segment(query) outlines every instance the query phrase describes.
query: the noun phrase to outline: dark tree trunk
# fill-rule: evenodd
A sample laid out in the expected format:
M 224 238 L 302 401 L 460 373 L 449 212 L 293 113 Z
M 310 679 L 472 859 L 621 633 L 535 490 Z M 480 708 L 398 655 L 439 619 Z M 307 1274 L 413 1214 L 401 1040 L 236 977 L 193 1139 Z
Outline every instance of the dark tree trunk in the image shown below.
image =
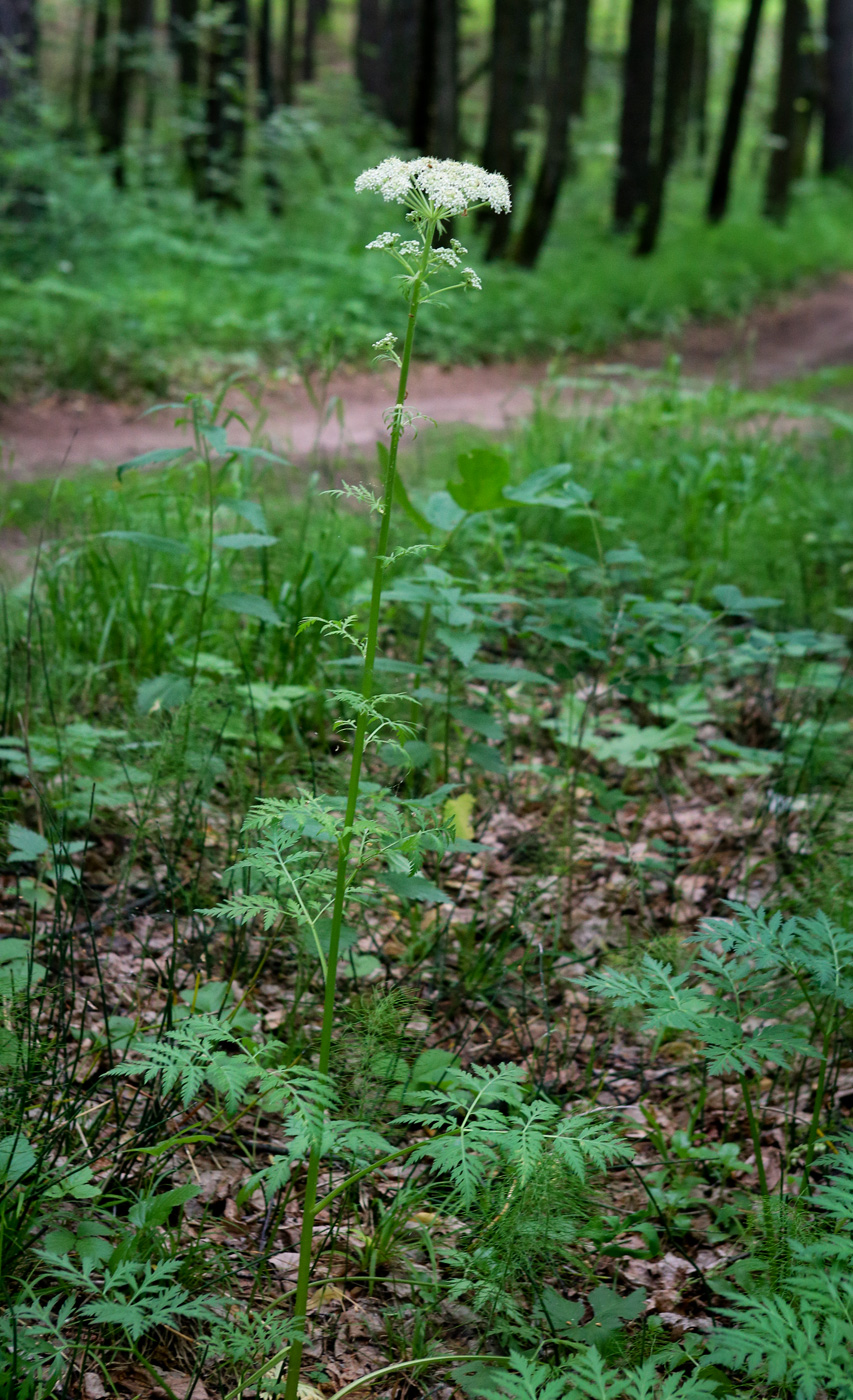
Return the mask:
M 627 230 L 633 223 L 639 209 L 645 205 L 648 197 L 651 137 L 654 108 L 658 13 L 658 0 L 632 0 L 629 24 L 629 34 L 623 69 L 623 90 L 620 129 L 618 171 L 614 199 L 614 224 L 618 230 Z
M 730 194 L 732 172 L 751 78 L 763 4 L 763 0 L 749 0 L 749 6 L 742 34 L 730 90 L 724 124 L 707 206 L 707 220 L 712 223 L 721 222 L 726 212 Z
M 813 118 L 824 97 L 821 67 L 818 62 L 808 5 L 804 11 L 804 21 L 798 58 L 797 96 L 795 102 L 791 157 L 791 179 L 795 181 L 801 179 L 805 173 L 809 137 Z
M 71 82 L 69 131 L 74 135 L 79 134 L 84 124 L 84 98 L 89 9 L 89 0 L 79 0 L 76 17 Z
M 663 215 L 666 182 L 679 147 L 679 137 L 684 126 L 689 90 L 692 50 L 692 0 L 671 0 L 663 110 L 657 155 L 650 175 L 648 197 L 639 230 L 636 251 L 639 256 L 646 256 L 655 249 Z
M 458 152 L 458 94 L 459 74 L 458 51 L 458 0 L 434 0 L 434 27 L 431 35 L 427 35 L 434 45 L 433 84 L 430 118 L 430 127 L 427 151 L 442 159 L 455 159 Z
M 151 0 L 121 0 L 114 66 L 106 109 L 102 141 L 103 152 L 114 156 L 113 170 L 116 185 L 121 188 L 126 184 L 125 149 L 130 102 L 137 79 L 150 62 L 152 11 Z
M 397 127 L 409 135 L 417 125 L 416 110 L 425 86 L 422 73 L 425 57 L 421 44 L 424 0 L 388 0 L 382 28 L 382 39 L 380 59 L 380 94 L 385 115 Z
M 110 5 L 109 0 L 96 0 L 89 95 L 89 111 L 91 119 L 102 142 L 105 138 L 107 115 L 109 80 L 109 55 Z
M 240 206 L 239 180 L 245 137 L 246 52 L 248 19 L 247 0 L 230 0 L 222 21 L 212 33 L 209 60 L 207 104 L 207 146 L 202 195 L 224 206 L 235 208 Z
M 853 173 L 853 0 L 826 0 L 826 20 L 825 105 L 822 156 L 822 169 L 825 174 Z
M 701 161 L 706 157 L 708 142 L 707 119 L 708 99 L 711 71 L 712 45 L 711 41 L 713 12 L 711 0 L 697 0 L 694 11 L 693 56 L 690 81 L 689 117 L 690 126 L 694 135 L 696 152 Z
M 327 0 L 306 0 L 306 8 L 301 70 L 301 77 L 305 82 L 313 81 L 316 75 L 316 44 L 319 27 L 328 12 Z
M 547 105 L 547 124 L 545 144 L 541 165 L 525 221 L 514 253 L 515 261 L 525 267 L 534 267 L 551 224 L 568 163 L 570 119 L 572 99 L 570 80 L 573 58 L 572 48 L 577 34 L 577 17 L 574 9 L 580 0 L 563 0 L 559 40 L 555 66 L 550 78 Z
M 771 129 L 774 144 L 768 168 L 764 209 L 766 216 L 777 221 L 783 220 L 787 212 L 794 169 L 794 144 L 796 128 L 796 106 L 800 81 L 800 46 L 804 32 L 807 10 L 805 0 L 785 0 L 781 36 L 776 99 Z
M 485 168 L 504 174 L 513 192 L 517 181 L 523 172 L 525 157 L 518 140 L 527 123 L 533 7 L 531 0 L 495 0 L 492 35 L 490 96 L 482 163 Z M 491 259 L 503 255 L 509 242 L 511 223 L 509 216 L 495 216 L 488 212 L 484 217 L 492 224 L 486 256 Z
M 38 37 L 37 17 L 34 0 L 0 0 L 0 101 L 9 97 L 14 89 L 19 71 L 23 68 L 34 66 L 36 56 Z
M 185 164 L 197 195 L 203 192 L 203 175 L 205 159 L 203 128 L 203 107 L 200 89 L 200 58 L 198 24 L 198 0 L 171 0 L 169 15 L 169 40 L 177 61 L 178 99 Z
M 276 99 L 274 75 L 274 45 L 272 29 L 272 7 L 271 0 L 261 0 L 256 41 L 258 102 L 260 116 L 264 121 L 270 116 L 276 106 Z
M 296 52 L 296 5 L 295 0 L 285 0 L 285 6 L 284 27 L 282 49 L 282 100 L 285 106 L 293 105 L 295 92 Z
M 570 117 L 582 117 L 584 109 L 589 55 L 588 42 L 590 11 L 591 7 L 590 0 L 576 0 L 571 9 L 573 31 L 569 39 L 569 59 L 566 74 L 566 79 L 569 89 Z
M 381 95 L 383 86 L 381 64 L 383 27 L 382 0 L 359 0 L 355 49 L 355 61 L 356 75 L 363 91 L 370 96 L 377 97 Z

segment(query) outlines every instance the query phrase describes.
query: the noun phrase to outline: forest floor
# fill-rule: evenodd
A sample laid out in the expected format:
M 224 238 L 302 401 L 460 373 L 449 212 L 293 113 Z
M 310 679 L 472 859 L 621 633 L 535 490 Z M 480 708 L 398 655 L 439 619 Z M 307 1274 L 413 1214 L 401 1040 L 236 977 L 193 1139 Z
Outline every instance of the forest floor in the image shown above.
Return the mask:
M 495 432 L 528 412 L 539 386 L 549 378 L 564 400 L 579 392 L 575 375 L 622 365 L 641 371 L 661 370 L 671 355 L 679 355 L 683 374 L 705 380 L 724 380 L 746 387 L 761 388 L 819 370 L 853 364 L 853 274 L 844 274 L 804 293 L 788 296 L 738 319 L 690 325 L 672 339 L 634 339 L 616 346 L 606 359 L 569 358 L 557 367 L 538 361 L 450 367 L 419 363 L 413 373 L 410 400 L 424 416 L 446 424 L 465 423 Z M 185 441 L 169 410 L 141 417 L 139 406 L 107 401 L 92 396 L 52 394 L 37 401 L 0 406 L 0 451 L 5 450 L 5 479 L 26 480 L 98 462 L 114 464 L 153 449 L 176 446 Z M 264 421 L 263 432 L 276 449 L 301 459 L 315 452 L 345 456 L 371 448 L 383 410 L 392 399 L 391 373 L 339 370 L 325 383 L 294 380 L 257 385 Z

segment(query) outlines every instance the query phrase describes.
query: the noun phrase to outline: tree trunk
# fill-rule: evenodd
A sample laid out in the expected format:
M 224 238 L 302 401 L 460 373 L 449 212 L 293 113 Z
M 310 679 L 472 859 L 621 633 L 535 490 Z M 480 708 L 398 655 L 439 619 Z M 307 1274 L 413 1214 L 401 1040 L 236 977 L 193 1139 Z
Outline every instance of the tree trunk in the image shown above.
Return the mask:
M 683 130 L 688 98 L 692 51 L 692 18 L 693 0 L 671 0 L 663 112 L 657 154 L 650 176 L 647 202 L 639 230 L 636 251 L 638 256 L 646 256 L 655 249 L 663 214 L 666 182 L 678 150 L 680 134 Z
M 304 31 L 301 72 L 302 79 L 307 82 L 313 81 L 316 75 L 316 42 L 320 24 L 328 12 L 327 0 L 306 0 L 305 26 Z
M 89 113 L 94 126 L 102 142 L 105 138 L 109 81 L 109 57 L 108 53 L 110 20 L 110 7 L 109 0 L 96 0 L 89 93 Z
M 570 121 L 572 94 L 569 78 L 572 70 L 573 48 L 578 28 L 576 9 L 581 0 L 563 0 L 563 5 L 556 63 L 549 82 L 546 136 L 542 162 L 525 221 L 514 253 L 515 261 L 525 267 L 533 267 L 540 253 L 552 221 L 568 162 Z
M 442 159 L 455 159 L 458 152 L 458 90 L 459 76 L 458 53 L 458 0 L 434 0 L 434 27 L 431 35 L 434 46 L 433 81 L 428 152 Z
M 381 57 L 382 53 L 383 19 L 381 0 L 359 0 L 355 49 L 355 63 L 356 75 L 363 91 L 369 96 L 378 97 L 382 91 Z
M 794 167 L 793 163 L 796 114 L 800 72 L 800 46 L 807 14 L 806 0 L 785 0 L 780 47 L 776 100 L 771 130 L 774 145 L 769 163 L 765 193 L 764 212 L 768 218 L 782 222 L 787 212 Z
M 121 188 L 126 184 L 125 149 L 130 102 L 137 78 L 150 60 L 152 12 L 151 0 L 121 0 L 114 66 L 105 113 L 105 121 L 102 136 L 102 151 L 114 156 L 113 172 L 116 185 Z
M 272 29 L 272 7 L 271 0 L 261 0 L 256 41 L 258 104 L 260 117 L 265 121 L 272 113 L 276 104 L 274 73 L 274 45 Z
M 12 95 L 19 72 L 24 68 L 34 68 L 38 38 L 37 18 L 34 0 L 0 0 L 0 102 Z
M 239 179 L 245 138 L 246 51 L 248 21 L 247 0 L 230 0 L 222 21 L 211 34 L 209 61 L 207 105 L 207 149 L 202 192 L 204 197 L 231 208 L 240 207 Z
M 573 32 L 569 39 L 569 58 L 566 73 L 566 79 L 569 89 L 569 103 L 570 117 L 583 117 L 589 56 L 588 42 L 590 11 L 591 7 L 590 0 L 576 0 L 571 9 Z
M 382 31 L 379 87 L 384 114 L 396 126 L 409 135 L 417 125 L 416 108 L 420 93 L 424 87 L 422 71 L 424 57 L 421 46 L 423 0 L 388 0 Z
M 708 100 L 711 72 L 712 45 L 711 41 L 713 12 L 712 0 L 697 0 L 694 11 L 693 57 L 691 70 L 689 106 L 689 123 L 695 138 L 695 148 L 700 161 L 704 161 L 708 144 L 707 119 Z
M 533 6 L 530 0 L 495 0 L 492 35 L 490 96 L 482 161 L 484 168 L 504 174 L 514 194 L 516 182 L 524 171 L 525 156 L 518 140 L 527 123 Z M 484 210 L 484 221 L 492 224 L 486 257 L 492 259 L 503 255 L 509 243 L 511 224 L 509 216 L 496 216 Z
M 184 158 L 196 195 L 203 194 L 203 174 L 205 161 L 203 127 L 203 106 L 200 88 L 200 59 L 198 25 L 198 0 L 171 0 L 169 14 L 169 40 L 177 61 L 178 101 Z
M 89 0 L 79 0 L 76 17 L 69 106 L 70 110 L 69 132 L 73 135 L 79 135 L 84 124 L 84 103 L 86 55 L 88 32 Z
M 853 0 L 826 0 L 826 55 L 825 78 L 826 82 L 822 158 L 822 169 L 825 174 L 853 173 Z
M 294 103 L 296 65 L 295 0 L 285 0 L 285 7 L 284 28 L 282 50 L 282 102 L 288 107 Z
M 623 69 L 623 93 L 620 126 L 619 159 L 614 201 L 614 223 L 617 230 L 626 230 L 632 225 L 639 209 L 645 205 L 648 197 L 651 133 L 654 108 L 658 10 L 658 0 L 632 0 L 629 24 L 629 34 Z
M 824 99 L 822 73 L 818 61 L 809 11 L 807 4 L 804 10 L 804 21 L 798 57 L 797 96 L 795 102 L 791 156 L 791 181 L 800 180 L 805 174 L 809 137 L 814 114 Z
M 729 199 L 732 173 L 750 82 L 760 24 L 763 0 L 749 0 L 749 6 L 742 34 L 730 90 L 725 120 L 707 206 L 707 220 L 713 224 L 720 222 L 725 215 Z

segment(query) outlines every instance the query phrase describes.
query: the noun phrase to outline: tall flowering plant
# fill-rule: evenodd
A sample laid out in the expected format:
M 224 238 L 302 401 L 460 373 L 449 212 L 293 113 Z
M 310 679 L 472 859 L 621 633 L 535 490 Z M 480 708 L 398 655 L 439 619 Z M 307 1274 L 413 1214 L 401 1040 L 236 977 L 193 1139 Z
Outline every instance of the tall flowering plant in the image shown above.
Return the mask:
M 473 164 L 425 157 L 408 161 L 393 157 L 362 173 L 355 182 L 355 190 L 378 192 L 386 201 L 404 205 L 414 236 L 406 240 L 395 232 L 383 232 L 366 247 L 386 255 L 396 263 L 407 306 L 407 323 L 401 351 L 397 351 L 398 340 L 391 332 L 375 343 L 380 358 L 390 359 L 400 369 L 395 404 L 385 417 L 390 437 L 377 509 L 380 521 L 373 568 L 372 587 L 366 635 L 359 647 L 363 657 L 362 684 L 356 711 L 344 821 L 339 835 L 328 949 L 325 961 L 325 992 L 318 1067 L 321 1076 L 329 1071 L 334 1023 L 336 974 L 364 752 L 369 724 L 374 717 L 374 675 L 384 574 L 388 551 L 398 452 L 401 439 L 413 416 L 404 408 L 419 307 L 437 296 L 456 289 L 481 291 L 481 282 L 474 269 L 462 263 L 467 251 L 455 238 L 448 247 L 433 246 L 450 219 L 487 207 L 498 213 L 511 210 L 509 185 L 502 175 L 490 173 Z M 319 1143 L 311 1151 L 306 1179 L 298 1273 L 293 1315 L 294 1335 L 287 1358 L 286 1400 L 297 1400 L 310 1279 L 321 1152 Z

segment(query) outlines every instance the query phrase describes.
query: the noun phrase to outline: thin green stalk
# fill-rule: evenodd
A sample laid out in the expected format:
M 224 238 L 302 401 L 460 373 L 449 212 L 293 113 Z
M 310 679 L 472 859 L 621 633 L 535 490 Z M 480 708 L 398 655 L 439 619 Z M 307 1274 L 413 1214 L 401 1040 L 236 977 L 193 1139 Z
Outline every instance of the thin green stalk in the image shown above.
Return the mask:
M 403 428 L 403 417 L 417 314 L 435 229 L 434 221 L 427 226 L 419 270 L 411 286 L 406 336 L 401 360 L 397 396 L 392 420 L 390 446 L 384 475 L 381 519 L 374 564 L 362 683 L 362 696 L 365 701 L 372 699 L 374 670 L 378 639 L 380 608 L 389 536 L 398 450 Z M 334 906 L 332 912 L 318 1068 L 320 1075 L 326 1075 L 330 1064 L 335 1005 L 336 978 L 343 913 L 348 880 L 349 857 L 357 806 L 368 716 L 364 708 L 358 715 L 355 730 L 343 830 L 338 845 Z M 296 1332 L 289 1350 L 285 1400 L 297 1400 L 312 1262 L 314 1221 L 317 1213 L 317 1191 L 320 1169 L 320 1152 L 317 1144 L 310 1154 L 306 1180 L 296 1293 L 293 1316 Z
M 757 1171 L 761 1192 L 765 1201 L 769 1198 L 769 1194 L 766 1176 L 761 1150 L 759 1127 L 755 1115 L 748 1084 L 745 1075 L 741 1073 L 739 1080 L 755 1154 Z
M 810 1168 L 814 1154 L 819 1127 L 819 1122 L 825 1095 L 826 1079 L 835 1024 L 833 1017 L 823 1035 L 822 1053 L 817 1086 L 806 1148 L 800 1194 L 807 1190 Z

